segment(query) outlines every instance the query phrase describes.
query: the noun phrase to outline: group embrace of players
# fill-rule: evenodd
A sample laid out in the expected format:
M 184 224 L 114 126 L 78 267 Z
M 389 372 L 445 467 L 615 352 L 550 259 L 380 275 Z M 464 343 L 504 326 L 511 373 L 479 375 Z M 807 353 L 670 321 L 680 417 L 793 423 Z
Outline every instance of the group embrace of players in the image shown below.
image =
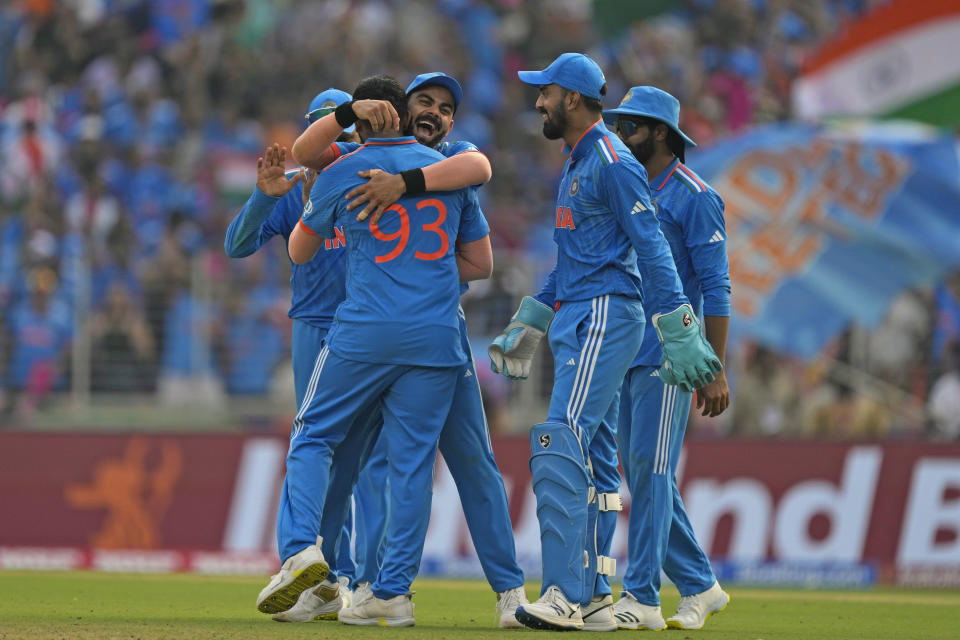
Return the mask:
M 488 278 L 494 268 L 488 228 L 476 192 L 492 176 L 489 160 L 468 142 L 445 142 L 462 99 L 461 85 L 444 73 L 419 74 L 406 89 L 388 75 L 365 78 L 350 95 L 332 88 L 316 96 L 307 115 L 309 126 L 293 145 L 293 156 L 302 169 L 285 171 L 286 151 L 273 144 L 258 162 L 257 188 L 228 230 L 224 248 L 231 257 L 249 256 L 274 235 L 284 236 L 292 263 L 293 362 L 298 408 L 293 424 L 277 524 L 281 569 L 257 597 L 258 610 L 290 623 L 332 618 L 353 625 L 409 626 L 415 623 L 410 587 L 418 571 L 429 519 L 435 458 L 438 446 L 454 476 L 475 548 L 497 601 L 498 626 L 564 630 L 696 628 L 728 602 L 687 520 L 674 475 L 694 390 L 705 415 L 719 415 L 730 401 L 722 365 L 730 306 L 722 200 L 682 162 L 684 147 L 694 145 L 678 128 L 679 103 L 654 87 L 633 87 L 617 109 L 602 111 L 605 82 L 601 69 L 587 56 L 567 52 L 542 71 L 519 72 L 520 80 L 540 89 L 535 108 L 544 116 L 543 134 L 564 141 L 569 156 L 559 187 L 556 212 L 557 263 L 540 292 L 527 298 L 488 350 L 494 371 L 513 379 L 526 379 L 537 344 L 548 333 L 556 377 L 546 421 L 531 428 L 530 461 L 544 559 L 541 598 L 528 603 L 515 549 L 504 485 L 494 458 L 459 297 L 469 281 Z M 616 570 L 609 553 L 620 505 L 618 450 L 633 500 L 629 524 L 629 562 L 620 599 L 614 604 L 608 577 Z M 665 621 L 659 607 L 660 571 L 665 571 L 682 595 L 677 614 Z

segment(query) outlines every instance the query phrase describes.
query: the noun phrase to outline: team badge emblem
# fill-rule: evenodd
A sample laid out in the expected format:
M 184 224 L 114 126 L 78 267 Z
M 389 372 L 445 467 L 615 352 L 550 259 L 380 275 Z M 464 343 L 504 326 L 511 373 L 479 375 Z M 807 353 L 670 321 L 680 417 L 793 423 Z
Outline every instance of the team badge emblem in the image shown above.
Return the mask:
M 627 103 L 632 99 L 633 95 L 634 95 L 632 90 L 630 90 L 624 97 L 621 102 L 620 104 L 622 105 Z
M 579 177 L 575 176 L 570 184 L 569 193 L 571 197 L 576 195 L 579 190 Z
M 322 104 L 320 108 L 323 109 L 335 109 L 338 105 L 332 100 L 327 100 Z
M 693 322 L 691 316 L 686 312 L 682 314 L 681 320 L 683 327 L 690 327 Z
M 551 438 L 549 434 L 543 434 L 539 436 L 539 442 L 543 448 L 548 448 L 551 442 Z

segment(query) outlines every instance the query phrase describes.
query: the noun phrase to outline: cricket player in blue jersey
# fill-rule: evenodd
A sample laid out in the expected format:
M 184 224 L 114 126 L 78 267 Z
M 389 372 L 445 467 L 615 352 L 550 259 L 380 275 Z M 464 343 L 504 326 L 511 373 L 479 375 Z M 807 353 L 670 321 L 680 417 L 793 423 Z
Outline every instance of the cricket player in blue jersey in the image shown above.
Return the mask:
M 409 626 L 415 622 L 408 589 L 417 573 L 429 516 L 436 448 L 458 378 L 467 359 L 461 344 L 458 316 L 459 281 L 488 277 L 493 267 L 489 238 L 455 244 L 462 230 L 469 238 L 480 233 L 472 228 L 482 220 L 475 194 L 468 189 L 404 197 L 389 207 L 383 222 L 359 221 L 346 208 L 344 194 L 362 181 L 357 170 L 374 167 L 394 173 L 432 164 L 443 157 L 386 123 L 376 135 L 367 120 L 357 124 L 364 146 L 327 167 L 316 180 L 302 217 L 287 246 L 295 263 L 310 261 L 325 239 L 334 237 L 336 224 L 342 225 L 348 246 L 347 297 L 338 308 L 325 345 L 317 359 L 307 394 L 294 422 L 282 497 L 278 538 L 283 566 L 258 597 L 258 609 L 270 614 L 291 608 L 304 590 L 320 583 L 330 571 L 321 546 L 331 552 L 330 544 L 320 537 L 324 512 L 344 513 L 349 491 L 331 493 L 330 464 L 336 450 L 351 438 L 351 432 L 368 426 L 355 418 L 374 405 L 382 409 L 390 483 L 390 507 L 383 565 L 372 588 L 372 597 L 340 611 L 340 620 L 347 624 Z M 408 120 L 404 90 L 391 77 L 377 76 L 361 81 L 354 93 L 356 98 L 390 100 L 402 124 Z M 342 527 L 342 519 L 330 529 L 336 537 Z M 353 478 L 358 471 L 359 456 L 354 457 Z
M 522 588 L 523 574 L 517 565 L 502 480 L 493 458 L 474 371 L 457 388 L 477 387 L 473 394 L 462 390 L 457 393 L 457 414 L 463 416 L 464 426 L 458 438 L 444 437 L 446 455 L 455 461 L 464 458 L 471 462 L 459 465 L 458 481 L 469 473 L 468 489 L 473 492 L 470 514 L 479 514 L 471 520 L 485 523 L 487 527 L 473 526 L 470 531 L 483 531 L 483 540 L 475 543 L 485 569 L 498 596 L 498 609 L 502 627 L 516 625 L 513 612 L 518 604 L 526 601 Z M 351 603 L 351 582 L 362 595 L 368 592 L 379 566 L 386 513 L 386 464 L 384 446 L 374 448 L 354 493 L 356 504 L 356 568 L 350 554 L 351 513 L 337 549 L 336 564 L 340 585 L 327 583 L 303 593 L 297 606 L 273 616 L 278 621 L 304 622 L 316 619 L 335 619 L 338 609 Z M 298 408 L 304 395 L 312 368 L 337 306 L 344 299 L 345 260 L 343 243 L 337 238 L 325 242 L 322 250 L 307 265 L 292 264 L 291 285 L 294 297 L 289 314 L 293 320 L 292 355 Z M 241 258 L 250 255 L 276 234 L 287 240 L 304 207 L 299 190 L 292 189 L 301 180 L 302 172 L 284 172 L 285 151 L 272 144 L 258 162 L 258 181 L 256 190 L 226 231 L 225 250 L 230 257 Z M 309 124 L 334 111 L 340 104 L 347 104 L 357 118 L 387 120 L 392 107 L 382 101 L 360 101 L 353 103 L 349 93 L 331 88 L 315 96 L 305 117 Z M 440 163 L 439 181 L 454 189 L 490 179 L 489 162 L 478 152 L 479 158 L 460 157 Z M 451 109 L 437 104 L 417 119 L 436 122 L 435 130 L 419 126 L 434 135 L 419 138 L 422 143 L 435 145 L 443 114 Z M 336 138 L 346 152 L 356 149 L 354 125 L 337 129 Z M 477 149 L 468 142 L 439 144 L 439 149 L 449 158 Z M 457 88 L 454 111 L 462 95 L 454 78 L 444 77 Z M 417 78 L 421 83 L 444 74 L 425 74 Z M 366 201 L 370 196 L 351 201 L 350 208 Z M 506 524 L 491 514 L 505 514 Z M 444 125 L 442 138 L 451 127 Z M 424 102 L 423 96 L 417 96 L 417 104 Z M 415 81 L 408 93 L 419 86 Z M 383 177 L 392 175 L 378 170 Z
M 606 90 L 604 74 L 592 59 L 579 53 L 564 53 L 542 71 L 519 71 L 520 80 L 540 88 L 536 108 L 544 117 L 543 132 L 548 139 L 563 139 L 570 154 L 559 185 L 554 238 L 558 246 L 557 263 L 538 295 L 524 298 L 508 326 L 489 348 L 493 370 L 514 378 L 526 378 L 537 343 L 547 331 L 555 363 L 554 383 L 546 422 L 532 427 L 530 465 L 540 525 L 544 584 L 539 601 L 517 607 L 516 619 L 529 627 L 556 630 L 616 630 L 608 576 L 616 568 L 608 555 L 620 503 L 615 433 L 621 382 L 641 344 L 645 322 L 643 293 L 665 350 L 662 374 L 689 389 L 706 386 L 722 366 L 700 333 L 698 321 L 682 290 L 668 245 L 655 218 L 645 170 L 624 145 L 602 122 L 602 98 Z
M 345 264 L 343 244 L 330 242 L 308 263 L 301 265 L 291 263 L 291 279 L 292 300 L 288 315 L 292 321 L 291 353 L 297 408 L 302 402 L 313 365 L 338 305 L 344 299 Z M 254 253 L 274 236 L 281 236 L 286 243 L 300 216 L 303 206 L 303 197 L 300 189 L 295 189 L 304 176 L 303 170 L 285 172 L 286 150 L 275 144 L 267 148 L 263 157 L 258 159 L 256 186 L 252 195 L 228 227 L 224 244 L 227 255 L 232 258 L 243 258 Z M 315 617 L 335 619 L 340 606 L 349 604 L 351 593 L 349 587 L 355 568 L 348 541 L 337 550 L 337 565 L 340 570 L 340 583 L 329 589 L 323 605 L 313 612 L 309 620 Z M 319 93 L 311 102 L 305 117 L 309 125 L 338 106 L 353 101 L 349 93 L 332 88 Z M 351 142 L 357 139 L 354 126 L 341 133 L 341 142 Z M 296 620 L 285 611 L 274 616 L 280 621 Z
M 508 502 L 502 478 L 494 457 L 462 308 L 459 315 L 462 344 L 469 360 L 458 383 L 450 413 L 440 437 L 439 447 L 458 489 L 466 521 L 484 573 L 497 596 L 497 612 L 500 628 L 520 627 L 514 615 L 518 605 L 528 602 L 523 588 L 524 576 L 517 562 Z M 377 169 L 361 172 L 360 176 L 371 178 L 347 194 L 348 211 L 364 203 L 357 220 L 371 219 L 375 224 L 385 208 L 403 196 L 422 193 L 425 189 L 444 190 L 487 181 L 490 175 L 489 163 L 473 144 L 465 141 L 445 141 L 462 98 L 462 90 L 457 80 L 443 72 L 419 74 L 406 89 L 411 134 L 422 144 L 435 149 L 448 158 L 460 160 L 455 167 L 451 161 L 394 174 Z M 369 586 L 375 578 L 383 552 L 379 544 L 385 524 L 386 506 L 384 465 L 372 464 L 383 459 L 381 444 L 374 449 L 374 456 L 361 473 L 354 495 L 356 503 L 357 559 L 355 586 L 358 600 L 369 594 Z M 342 124 L 335 114 L 317 122 L 293 145 L 300 161 L 312 166 L 354 151 L 360 146 L 355 143 L 330 143 L 345 124 L 353 121 L 348 115 Z M 458 241 L 467 242 L 475 239 L 461 235 Z M 462 283 L 461 294 L 468 288 Z
M 720 588 L 705 552 L 696 541 L 677 486 L 675 474 L 692 400 L 691 392 L 665 382 L 657 373 L 662 351 L 654 329 L 648 326 L 639 352 L 623 383 L 617 436 L 622 464 L 632 499 L 629 523 L 628 548 L 629 565 L 625 574 L 621 597 L 613 608 L 617 624 L 621 629 L 701 629 L 707 616 L 726 607 L 730 597 Z M 654 87 L 640 86 L 631 88 L 617 108 L 603 112 L 633 155 L 647 170 L 659 225 L 669 243 L 683 287 L 697 317 L 702 310 L 706 337 L 723 362 L 730 314 L 730 282 L 722 199 L 706 182 L 683 164 L 685 147 L 696 144 L 679 129 L 679 102 L 671 95 Z M 723 370 L 708 385 L 697 389 L 697 406 L 705 416 L 718 416 L 729 405 L 729 390 Z M 680 590 L 681 600 L 676 614 L 664 622 L 660 608 L 661 569 Z

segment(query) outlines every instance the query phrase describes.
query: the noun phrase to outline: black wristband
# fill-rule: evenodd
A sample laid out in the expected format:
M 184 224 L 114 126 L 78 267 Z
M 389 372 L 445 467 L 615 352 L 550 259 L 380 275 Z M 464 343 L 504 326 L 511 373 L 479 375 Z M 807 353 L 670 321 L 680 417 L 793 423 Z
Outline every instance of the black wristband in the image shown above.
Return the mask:
M 353 101 L 340 104 L 334 112 L 337 123 L 344 129 L 354 124 L 358 119 L 352 108 Z
M 416 195 L 426 191 L 424 174 L 422 168 L 418 168 L 402 171 L 400 174 L 404 181 L 406 188 L 405 194 L 410 195 Z

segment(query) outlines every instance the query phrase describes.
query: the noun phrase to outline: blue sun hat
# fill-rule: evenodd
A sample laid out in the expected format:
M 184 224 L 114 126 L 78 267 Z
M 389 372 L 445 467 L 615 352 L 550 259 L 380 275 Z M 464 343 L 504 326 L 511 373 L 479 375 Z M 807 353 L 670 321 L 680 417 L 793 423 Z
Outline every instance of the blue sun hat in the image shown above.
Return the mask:
M 311 102 L 305 117 L 308 123 L 311 124 L 320 118 L 333 112 L 337 107 L 346 102 L 352 101 L 352 95 L 340 89 L 330 88 L 316 95 Z M 355 129 L 355 125 L 351 125 L 343 130 L 348 133 L 352 133 Z
M 686 147 L 697 147 L 696 143 L 679 129 L 679 116 L 680 108 L 679 101 L 669 93 L 651 86 L 635 86 L 628 91 L 618 107 L 603 111 L 604 122 L 611 124 L 620 115 L 647 117 L 657 120 L 665 124 L 682 138 Z

